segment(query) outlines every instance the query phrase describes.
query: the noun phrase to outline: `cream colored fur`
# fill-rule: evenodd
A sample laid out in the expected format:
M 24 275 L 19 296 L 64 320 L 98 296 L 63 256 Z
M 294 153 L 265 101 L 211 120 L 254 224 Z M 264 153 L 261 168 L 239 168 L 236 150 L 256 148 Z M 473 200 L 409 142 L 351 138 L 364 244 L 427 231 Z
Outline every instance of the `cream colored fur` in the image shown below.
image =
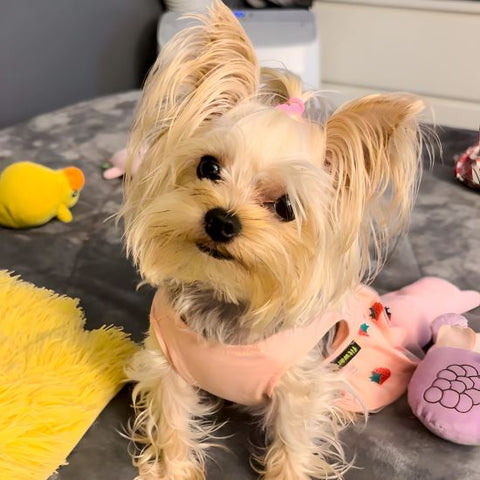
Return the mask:
M 199 16 L 200 24 L 180 33 L 162 51 L 147 80 L 129 144 L 130 160 L 144 150 L 143 160 L 134 178 L 128 175 L 124 209 L 127 248 L 146 283 L 167 289 L 172 305 L 192 329 L 210 339 L 226 343 L 252 343 L 290 326 L 306 324 L 327 308 L 342 308 L 342 298 L 362 281 L 373 278 L 383 262 L 389 243 L 406 227 L 419 177 L 421 138 L 416 117 L 423 107 L 421 100 L 407 94 L 375 95 L 344 105 L 323 122 L 319 96 L 302 90 L 301 81 L 293 74 L 268 69 L 260 71 L 249 39 L 228 9 L 217 0 L 207 16 Z M 341 373 L 321 361 L 334 333 L 282 377 L 271 400 L 251 412 L 262 417 L 269 446 L 259 462 L 264 480 L 306 480 L 312 478 L 340 478 L 348 465 L 337 435 L 352 417 L 334 405 L 344 386 Z M 204 456 L 212 431 L 202 423 L 215 407 L 204 402 L 200 392 L 180 378 L 166 360 L 152 333 L 128 371 L 137 384 L 133 393 L 137 414 L 131 437 L 144 448 L 133 457 L 141 480 L 203 480 Z M 232 242 L 215 244 L 205 233 L 204 212 L 218 206 L 240 217 L 243 231 Z M 221 182 L 197 178 L 196 167 L 203 155 L 214 155 L 221 164 Z M 284 223 L 267 204 L 288 193 L 296 219 Z M 296 96 L 306 101 L 307 113 L 300 119 L 272 107 Z M 198 248 L 199 243 L 230 259 L 214 258 Z

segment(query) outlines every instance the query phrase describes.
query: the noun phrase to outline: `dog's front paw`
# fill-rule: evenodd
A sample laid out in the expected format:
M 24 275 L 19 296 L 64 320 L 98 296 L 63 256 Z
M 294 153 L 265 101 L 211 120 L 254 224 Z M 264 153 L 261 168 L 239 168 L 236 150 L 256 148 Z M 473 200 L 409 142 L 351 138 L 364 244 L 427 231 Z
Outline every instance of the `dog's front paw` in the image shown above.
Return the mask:
M 311 480 L 311 477 L 303 474 L 299 472 L 296 472 L 292 470 L 285 470 L 278 472 L 266 473 L 262 478 L 262 480 Z
M 343 471 L 337 469 L 324 459 L 322 455 L 317 455 L 313 454 L 308 456 L 296 455 L 290 455 L 281 449 L 275 452 L 271 451 L 264 465 L 263 475 L 260 480 L 303 480 L 324 479 L 335 479 L 339 480 L 343 479 Z
M 261 480 L 311 480 L 311 477 L 304 472 L 300 471 L 299 467 L 296 468 L 289 462 L 285 463 L 279 463 L 270 467 L 264 474 Z
M 205 480 L 205 475 L 203 470 L 196 464 L 188 465 L 183 464 L 181 467 L 175 468 L 168 468 L 162 464 L 157 463 L 155 464 L 151 464 L 145 465 L 139 468 L 139 474 L 134 480 Z

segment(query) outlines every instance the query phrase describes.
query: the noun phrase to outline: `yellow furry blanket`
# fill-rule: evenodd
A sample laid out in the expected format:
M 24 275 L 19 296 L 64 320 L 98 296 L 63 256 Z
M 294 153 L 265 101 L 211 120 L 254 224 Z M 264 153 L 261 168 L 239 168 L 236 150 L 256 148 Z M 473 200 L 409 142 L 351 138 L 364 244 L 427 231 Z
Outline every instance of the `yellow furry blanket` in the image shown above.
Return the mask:
M 83 330 L 85 319 L 78 305 L 78 301 L 19 280 L 5 271 L 0 271 L 0 479 L 5 480 L 45 480 L 62 464 L 66 464 L 66 458 L 102 410 L 119 390 L 124 381 L 123 366 L 136 349 L 135 345 L 119 328 L 105 327 L 91 331 Z

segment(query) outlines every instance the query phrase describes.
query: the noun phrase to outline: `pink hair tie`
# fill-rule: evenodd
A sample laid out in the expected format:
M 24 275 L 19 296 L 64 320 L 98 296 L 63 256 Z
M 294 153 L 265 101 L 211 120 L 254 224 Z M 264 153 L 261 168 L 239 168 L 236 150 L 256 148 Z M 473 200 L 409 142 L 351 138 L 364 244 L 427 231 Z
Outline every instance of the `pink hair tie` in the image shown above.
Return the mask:
M 276 109 L 284 111 L 289 114 L 299 115 L 300 117 L 304 113 L 305 109 L 305 105 L 302 99 L 295 97 L 291 97 L 286 103 L 280 104 L 275 107 Z

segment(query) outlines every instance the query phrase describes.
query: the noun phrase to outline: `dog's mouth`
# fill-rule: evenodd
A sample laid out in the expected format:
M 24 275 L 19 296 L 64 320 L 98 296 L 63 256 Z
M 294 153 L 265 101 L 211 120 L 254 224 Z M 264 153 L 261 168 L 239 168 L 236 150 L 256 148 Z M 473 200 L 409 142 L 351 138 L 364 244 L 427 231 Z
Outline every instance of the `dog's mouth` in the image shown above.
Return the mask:
M 196 247 L 202 252 L 207 254 L 212 257 L 216 259 L 223 260 L 227 260 L 231 261 L 235 259 L 234 258 L 233 256 L 227 252 L 221 251 L 216 248 L 213 246 L 205 244 L 200 242 L 196 242 Z

